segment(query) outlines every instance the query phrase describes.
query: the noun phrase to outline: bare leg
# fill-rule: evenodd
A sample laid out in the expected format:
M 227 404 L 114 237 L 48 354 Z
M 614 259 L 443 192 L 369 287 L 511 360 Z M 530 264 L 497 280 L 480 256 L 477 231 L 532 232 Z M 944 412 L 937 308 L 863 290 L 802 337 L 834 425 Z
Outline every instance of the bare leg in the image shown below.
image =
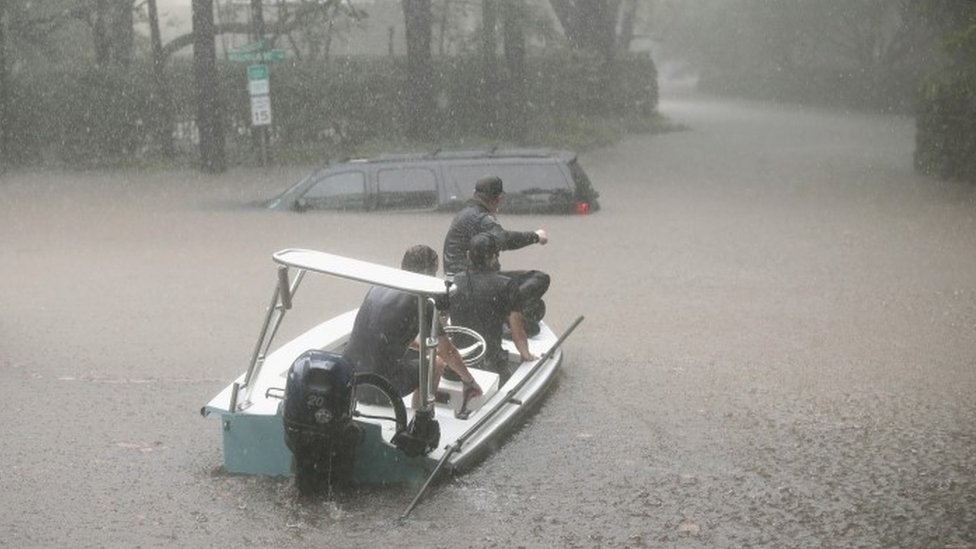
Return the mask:
M 445 368 L 446 364 L 440 357 L 436 357 L 434 370 L 431 379 L 431 386 L 435 392 L 439 386 L 439 382 Z M 418 390 L 413 393 L 411 404 L 412 408 L 415 410 L 419 409 L 421 405 L 420 398 L 420 391 Z

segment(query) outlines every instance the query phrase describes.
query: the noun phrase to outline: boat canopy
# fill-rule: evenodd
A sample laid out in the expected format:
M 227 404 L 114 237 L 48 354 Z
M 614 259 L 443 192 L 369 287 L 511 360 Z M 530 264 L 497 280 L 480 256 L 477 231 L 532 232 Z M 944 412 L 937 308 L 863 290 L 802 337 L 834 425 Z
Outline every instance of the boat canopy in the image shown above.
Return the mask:
M 443 280 L 435 277 L 318 251 L 302 249 L 286 249 L 273 254 L 274 261 L 280 265 L 339 277 L 400 290 L 420 296 L 445 296 L 449 289 Z
M 231 395 L 230 411 L 236 412 L 252 405 L 253 380 L 259 376 L 265 360 L 285 313 L 292 307 L 292 299 L 305 274 L 313 272 L 390 288 L 408 293 L 418 298 L 419 350 L 421 356 L 420 385 L 424 406 L 433 409 L 425 391 L 430 374 L 428 365 L 433 363 L 433 353 L 428 357 L 428 352 L 436 346 L 439 333 L 436 313 L 428 319 L 423 303 L 430 302 L 436 308 L 437 298 L 448 295 L 448 286 L 446 282 L 438 278 L 323 252 L 304 249 L 284 249 L 273 254 L 273 261 L 278 264 L 278 280 L 257 342 L 242 384 L 235 383 Z M 297 271 L 293 278 L 288 275 L 289 268 Z M 243 391 L 243 399 L 238 403 L 238 391 Z

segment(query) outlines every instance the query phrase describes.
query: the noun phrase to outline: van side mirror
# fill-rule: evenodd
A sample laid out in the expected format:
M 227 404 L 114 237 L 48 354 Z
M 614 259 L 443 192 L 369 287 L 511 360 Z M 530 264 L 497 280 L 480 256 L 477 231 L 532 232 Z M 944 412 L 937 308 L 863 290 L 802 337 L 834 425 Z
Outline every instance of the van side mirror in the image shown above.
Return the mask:
M 290 208 L 293 211 L 298 212 L 302 212 L 306 211 L 310 208 L 309 201 L 305 198 L 300 198 L 293 201 Z

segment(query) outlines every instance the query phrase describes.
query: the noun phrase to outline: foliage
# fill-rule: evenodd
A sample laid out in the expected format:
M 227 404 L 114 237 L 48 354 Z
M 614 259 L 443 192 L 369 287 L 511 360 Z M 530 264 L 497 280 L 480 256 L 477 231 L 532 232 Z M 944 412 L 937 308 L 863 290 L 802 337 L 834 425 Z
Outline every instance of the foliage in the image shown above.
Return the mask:
M 160 156 L 153 119 L 146 117 L 153 87 L 150 72 L 106 68 L 51 70 L 17 74 L 13 101 L 15 145 L 19 162 L 60 162 L 71 165 L 101 165 L 119 162 L 150 162 Z M 410 106 L 404 93 L 406 78 L 403 58 L 335 58 L 328 64 L 295 61 L 270 65 L 273 108 L 272 147 L 278 158 L 353 154 L 364 147 L 405 142 L 404 119 Z M 610 94 L 598 55 L 563 50 L 527 57 L 531 84 L 520 98 L 506 94 L 502 125 L 520 111 L 530 118 L 528 134 L 511 138 L 511 144 L 558 145 L 564 143 L 591 146 L 626 131 L 644 131 L 656 123 L 657 88 L 655 67 L 649 56 L 619 56 L 613 69 L 619 72 L 619 83 Z M 438 109 L 431 123 L 434 141 L 442 145 L 487 139 L 472 121 L 479 110 L 480 59 L 476 56 L 435 58 Z M 239 64 L 220 63 L 218 81 L 231 159 L 254 157 L 245 67 Z M 183 58 L 167 68 L 176 125 L 174 131 L 179 151 L 184 155 L 195 155 L 195 96 L 191 62 Z
M 946 179 L 960 179 L 976 182 L 976 22 L 949 34 L 946 46 L 954 61 L 925 80 L 920 87 L 918 103 L 915 163 L 916 170 Z
M 392 134 L 398 131 L 401 119 L 400 86 L 402 79 L 398 77 L 396 67 L 386 59 L 368 59 L 358 60 L 346 58 L 336 60 L 325 68 L 302 65 L 273 67 L 276 126 L 276 136 L 283 146 L 306 145 L 326 140 L 356 145 L 377 134 Z M 243 97 L 234 104 L 247 105 Z
M 558 118 L 566 113 L 601 114 L 611 115 L 629 113 L 640 116 L 648 116 L 656 109 L 658 97 L 656 68 L 649 57 L 637 54 L 621 55 L 606 68 L 606 62 L 599 53 L 577 50 L 557 50 L 546 55 L 530 59 L 530 70 L 532 74 L 529 95 L 536 112 L 547 118 Z
M 567 41 L 572 47 L 602 54 L 605 58 L 612 56 L 616 39 L 615 28 L 619 15 L 620 2 L 604 0 L 549 0 L 552 9 L 562 25 Z
M 132 18 L 117 17 L 127 9 L 131 11 L 134 0 L 116 0 L 112 2 L 94 2 L 87 0 L 6 0 L 9 22 L 8 46 L 11 57 L 10 64 L 15 68 L 21 65 L 36 66 L 56 65 L 66 67 L 99 63 L 99 50 L 110 49 L 116 54 L 116 59 L 128 58 L 132 52 L 123 52 L 122 49 L 145 45 L 135 43 L 132 31 Z
M 144 117 L 148 109 L 150 83 L 149 74 L 107 67 L 25 73 L 14 79 L 10 134 L 13 158 L 23 161 L 35 161 L 49 156 L 66 163 L 84 166 L 109 162 L 135 153 L 148 142 Z

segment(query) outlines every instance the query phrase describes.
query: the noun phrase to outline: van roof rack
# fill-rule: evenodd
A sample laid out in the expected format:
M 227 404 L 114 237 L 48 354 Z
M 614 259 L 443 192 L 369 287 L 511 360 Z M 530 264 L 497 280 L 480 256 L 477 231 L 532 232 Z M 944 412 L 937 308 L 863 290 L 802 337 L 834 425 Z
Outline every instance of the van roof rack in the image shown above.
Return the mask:
M 399 162 L 437 158 L 442 160 L 461 159 L 471 159 L 492 157 L 535 158 L 557 157 L 569 160 L 577 156 L 572 151 L 547 148 L 503 148 L 496 146 L 489 149 L 448 149 L 438 148 L 425 152 L 409 152 L 383 153 L 369 157 L 351 158 L 347 157 L 337 160 L 334 164 L 345 163 Z

